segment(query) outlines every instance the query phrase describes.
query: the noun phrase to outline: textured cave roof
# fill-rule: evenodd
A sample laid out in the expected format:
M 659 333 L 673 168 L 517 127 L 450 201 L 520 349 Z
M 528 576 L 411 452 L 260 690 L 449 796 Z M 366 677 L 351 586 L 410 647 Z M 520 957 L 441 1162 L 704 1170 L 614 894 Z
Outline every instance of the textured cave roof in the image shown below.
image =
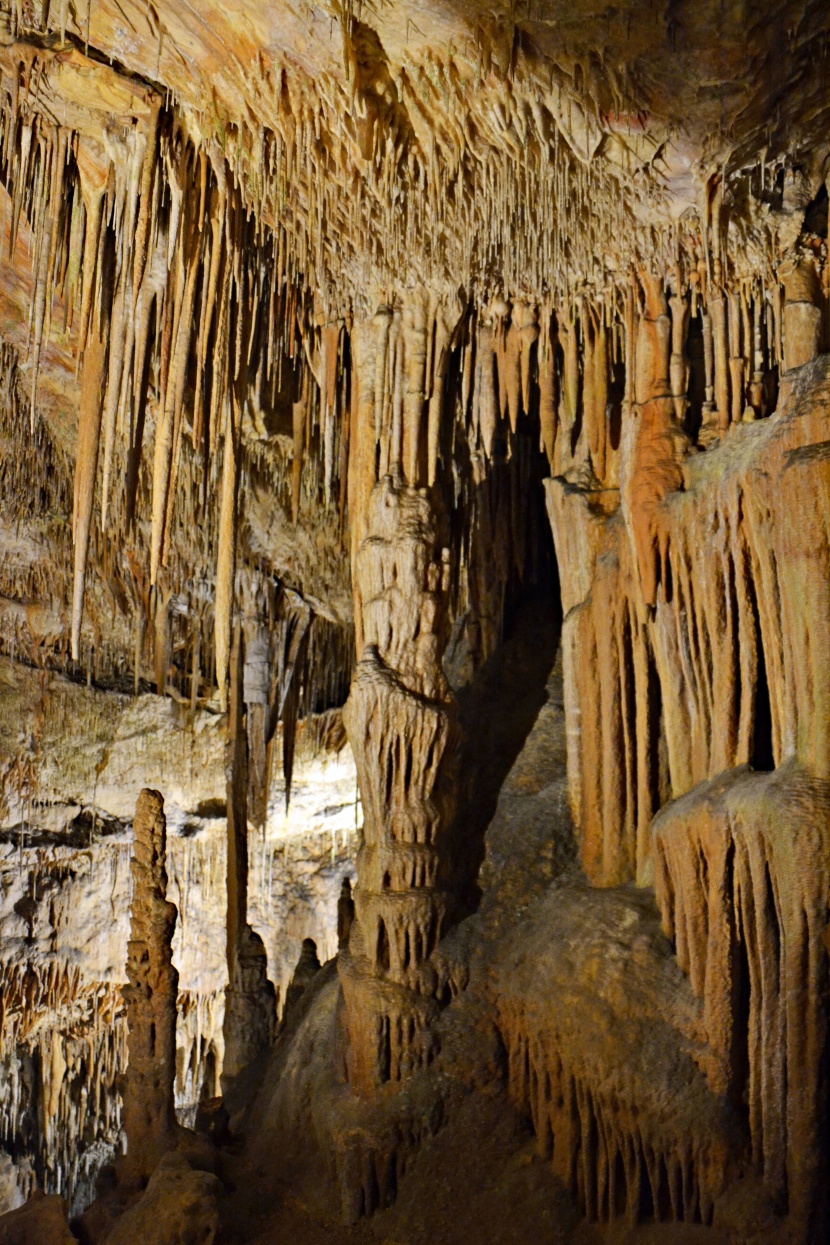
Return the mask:
M 722 176 L 783 157 L 802 166 L 805 203 L 824 177 L 830 112 L 827 84 L 830 10 L 824 1 L 670 0 L 666 3 L 547 0 L 489 4 L 371 0 L 363 5 L 280 0 L 90 0 L 89 4 L 1 0 L 0 56 L 26 44 L 56 52 L 58 60 L 41 81 L 45 105 L 55 118 L 85 134 L 89 159 L 115 139 L 120 121 L 144 115 L 159 97 L 177 103 L 197 143 L 232 153 L 234 166 L 256 212 L 261 158 L 257 135 L 278 122 L 287 97 L 329 100 L 328 120 L 344 107 L 353 114 L 347 132 L 352 169 L 338 169 L 347 199 L 349 180 L 364 177 L 368 161 L 354 137 L 365 98 L 377 104 L 380 129 L 402 150 L 415 146 L 424 162 L 446 160 L 459 129 L 459 98 L 468 130 L 492 140 L 530 105 L 536 88 L 558 99 L 557 125 L 581 163 L 612 167 L 621 178 L 657 193 L 641 196 L 646 219 L 677 220 L 685 211 L 699 211 L 715 170 Z M 275 505 L 252 505 L 253 545 L 270 545 L 275 569 L 334 618 L 349 616 L 348 570 L 337 550 L 339 535 L 313 516 L 296 536 Z M 54 330 L 40 367 L 39 406 L 68 461 L 74 457 L 78 399 L 76 341 Z M 23 263 L 2 266 L 0 298 L 3 335 L 26 360 L 33 279 L 26 258 L 29 236 L 24 222 L 19 242 Z M 429 79 L 435 89 L 417 116 L 414 86 Z M 316 137 L 321 151 L 331 145 L 331 130 Z M 455 96 L 444 90 L 443 75 L 453 79 Z M 8 236 L 9 213 L 6 209 L 1 230 Z M 60 306 L 54 307 L 53 325 L 60 324 Z
M 65 5 L 67 32 L 116 65 L 165 87 L 198 109 L 216 108 L 218 123 L 247 115 L 267 117 L 267 96 L 258 89 L 262 78 L 283 65 L 313 81 L 323 75 L 342 80 L 346 74 L 339 22 L 345 11 L 373 33 L 371 51 L 379 69 L 385 65 L 394 79 L 405 64 L 457 53 L 507 81 L 521 58 L 542 74 L 554 64 L 576 79 L 573 93 L 592 96 L 605 116 L 639 122 L 656 136 L 680 134 L 712 161 L 738 149 L 748 156 L 759 146 L 792 140 L 794 125 L 818 132 L 829 113 L 825 87 L 829 14 L 821 0 L 765 2 L 761 0 L 623 0 L 615 5 L 582 0 L 532 0 L 487 4 L 379 0 L 349 5 L 257 0 L 158 0 L 153 4 L 123 0 L 90 0 L 88 23 L 82 6 Z

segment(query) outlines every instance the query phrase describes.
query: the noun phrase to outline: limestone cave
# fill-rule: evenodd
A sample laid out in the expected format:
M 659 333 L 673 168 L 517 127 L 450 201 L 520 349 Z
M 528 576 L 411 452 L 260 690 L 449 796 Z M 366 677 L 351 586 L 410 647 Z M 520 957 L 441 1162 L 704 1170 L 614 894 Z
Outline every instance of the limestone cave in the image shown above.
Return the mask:
M 830 1239 L 830 6 L 822 0 L 125 0 L 0 0 L 0 1245 L 828 1245 Z

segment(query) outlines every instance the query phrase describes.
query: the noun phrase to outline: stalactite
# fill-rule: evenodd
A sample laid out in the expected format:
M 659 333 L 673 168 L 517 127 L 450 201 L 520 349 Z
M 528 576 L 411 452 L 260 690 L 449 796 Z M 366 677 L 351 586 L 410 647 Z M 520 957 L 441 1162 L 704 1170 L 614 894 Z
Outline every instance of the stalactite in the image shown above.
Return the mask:
M 216 659 L 216 675 L 222 703 L 226 705 L 228 672 L 229 666 L 237 533 L 238 444 L 235 424 L 236 414 L 232 404 L 228 412 L 224 441 L 218 534 L 214 636 Z
M 681 286 L 680 276 L 678 271 L 675 291 L 668 300 L 671 317 L 671 329 L 672 337 L 670 367 L 671 390 L 674 401 L 675 417 L 679 425 L 683 425 L 688 404 L 689 367 L 686 348 L 689 320 L 689 305 Z
M 402 419 L 403 423 L 403 474 L 405 482 L 413 487 L 421 483 L 420 460 L 423 442 L 422 433 L 426 385 L 427 349 L 427 306 L 425 292 L 419 290 L 406 303 L 403 315 L 402 341 L 404 356 L 403 372 L 405 372 Z
M 544 306 L 542 314 L 542 325 L 538 351 L 539 388 L 540 392 L 539 404 L 542 447 L 547 457 L 550 470 L 555 471 L 557 434 L 558 430 L 555 351 L 558 336 L 552 326 L 552 313 L 549 306 Z
M 272 1040 L 276 1016 L 275 990 L 267 975 L 267 957 L 262 939 L 248 923 L 248 818 L 247 814 L 248 748 L 244 709 L 244 643 L 241 626 L 236 624 L 230 666 L 230 697 L 228 713 L 225 766 L 226 772 L 228 845 L 227 852 L 227 952 L 229 983 L 227 989 L 223 1032 L 225 1051 L 222 1081 L 224 1093 L 237 1075 L 255 1059 L 266 1052 Z
M 73 660 L 81 660 L 81 632 L 90 538 L 96 484 L 101 418 L 102 394 L 106 372 L 107 345 L 104 339 L 104 326 L 98 323 L 87 338 L 82 377 L 78 435 L 78 447 L 75 476 L 73 537 L 75 547 L 72 610 L 71 648 Z
M 495 345 L 495 332 L 492 326 L 492 320 L 483 313 L 477 327 L 475 383 L 473 389 L 473 399 L 483 448 L 488 459 L 492 457 L 495 437 L 499 415 L 498 411 L 495 372 L 497 356 Z
M 558 441 L 561 448 L 560 455 L 560 470 L 569 465 L 573 452 L 573 433 L 577 415 L 579 395 L 579 373 L 577 324 L 569 308 L 565 308 L 558 316 L 560 338 L 562 342 L 564 354 L 563 376 L 559 416 L 560 435 Z
M 666 931 L 676 938 L 678 959 L 703 1003 L 703 1022 L 711 1048 L 707 1072 L 713 1091 L 747 1104 L 754 1161 L 773 1199 L 787 1199 L 791 1220 L 807 1238 L 811 1225 L 820 1223 L 827 1194 L 823 1174 L 827 1143 L 820 1137 L 826 1087 L 822 1083 L 819 1053 L 827 1026 L 818 1002 L 826 987 L 827 957 L 808 950 L 818 945 L 826 920 L 826 844 L 830 795 L 825 784 L 790 763 L 772 775 L 757 776 L 741 770 L 722 776 L 661 814 L 655 822 L 656 886 Z M 739 973 L 746 960 L 749 998 L 743 997 Z M 748 1068 L 735 1053 L 747 1049 Z

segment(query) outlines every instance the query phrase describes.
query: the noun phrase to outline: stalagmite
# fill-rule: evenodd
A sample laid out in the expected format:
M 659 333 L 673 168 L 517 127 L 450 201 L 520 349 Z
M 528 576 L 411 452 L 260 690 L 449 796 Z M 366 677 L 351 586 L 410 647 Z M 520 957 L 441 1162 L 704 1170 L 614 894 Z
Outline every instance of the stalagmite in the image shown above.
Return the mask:
M 338 939 L 338 947 L 340 951 L 348 949 L 351 927 L 354 921 L 355 909 L 350 879 L 344 877 L 341 888 L 341 893 L 338 899 L 337 917 Z
M 439 1008 L 440 984 L 430 959 L 449 917 L 451 904 L 443 845 L 455 800 L 455 756 L 458 744 L 454 705 L 440 665 L 444 634 L 444 602 L 447 586 L 436 521 L 423 491 L 396 486 L 387 476 L 372 490 L 366 537 L 359 550 L 356 570 L 363 610 L 364 649 L 344 712 L 344 723 L 356 757 L 365 820 L 348 951 L 340 952 L 339 969 L 346 1005 L 349 1081 L 364 1096 L 388 1081 L 401 1081 L 430 1062 L 433 1053 L 429 1025 Z
M 120 1176 L 131 1184 L 140 1184 L 148 1179 L 165 1153 L 177 1147 L 177 1127 L 174 1105 L 174 1085 L 176 1061 L 176 1008 L 178 974 L 172 962 L 171 946 L 177 915 L 176 906 L 166 900 L 166 824 L 163 800 L 158 792 L 144 789 L 138 798 L 133 829 L 131 928 L 127 966 L 129 984 L 122 989 L 127 1009 L 129 1061 L 124 1089 L 123 1120 L 128 1149 L 120 1161 Z
M 321 966 L 317 953 L 317 948 L 313 939 L 307 938 L 303 941 L 300 955 L 291 980 L 286 992 L 283 1014 L 283 1023 L 289 1023 L 294 1019 L 297 1007 L 306 989 L 320 970 Z

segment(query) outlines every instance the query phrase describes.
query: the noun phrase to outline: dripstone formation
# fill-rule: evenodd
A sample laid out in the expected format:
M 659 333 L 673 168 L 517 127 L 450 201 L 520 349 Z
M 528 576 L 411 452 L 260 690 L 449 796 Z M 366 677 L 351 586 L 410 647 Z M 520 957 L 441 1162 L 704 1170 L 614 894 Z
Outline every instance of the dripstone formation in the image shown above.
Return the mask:
M 590 1245 L 821 1245 L 830 1237 L 830 16 L 823 0 L 490 4 L 91 0 L 84 6 L 0 1 L 0 1211 L 63 1222 L 63 1202 L 20 1204 L 36 1189 L 64 1198 L 80 1232 L 100 1243 L 157 1231 L 228 1242 L 339 1239 Z M 132 820 L 132 923 L 127 944 L 125 867 Z M 172 827 L 168 902 L 163 793 Z
M 128 1148 L 121 1161 L 124 1178 L 139 1183 L 146 1181 L 155 1170 L 162 1157 L 177 1146 L 178 1134 L 173 1091 L 176 1065 L 176 1033 L 178 974 L 172 962 L 171 946 L 177 915 L 176 906 L 167 900 L 166 827 L 163 797 L 156 791 L 144 789 L 138 798 L 133 826 L 134 851 L 131 863 L 133 891 L 127 965 L 128 984 L 122 989 L 127 1009 L 129 1064 L 123 1095 L 123 1126 Z
M 364 828 L 348 951 L 340 959 L 349 1038 L 349 1080 L 363 1094 L 389 1081 L 398 1082 L 428 1063 L 433 1050 L 428 1028 L 437 1011 L 443 984 L 430 960 L 451 915 L 449 862 L 444 841 L 456 799 L 457 724 L 454 704 L 440 663 L 444 625 L 443 599 L 448 590 L 447 569 L 426 490 L 396 484 L 387 475 L 375 486 L 369 499 L 367 533 L 356 555 L 356 591 L 362 615 L 363 651 L 344 712 L 344 722 L 356 758 L 364 812 Z

